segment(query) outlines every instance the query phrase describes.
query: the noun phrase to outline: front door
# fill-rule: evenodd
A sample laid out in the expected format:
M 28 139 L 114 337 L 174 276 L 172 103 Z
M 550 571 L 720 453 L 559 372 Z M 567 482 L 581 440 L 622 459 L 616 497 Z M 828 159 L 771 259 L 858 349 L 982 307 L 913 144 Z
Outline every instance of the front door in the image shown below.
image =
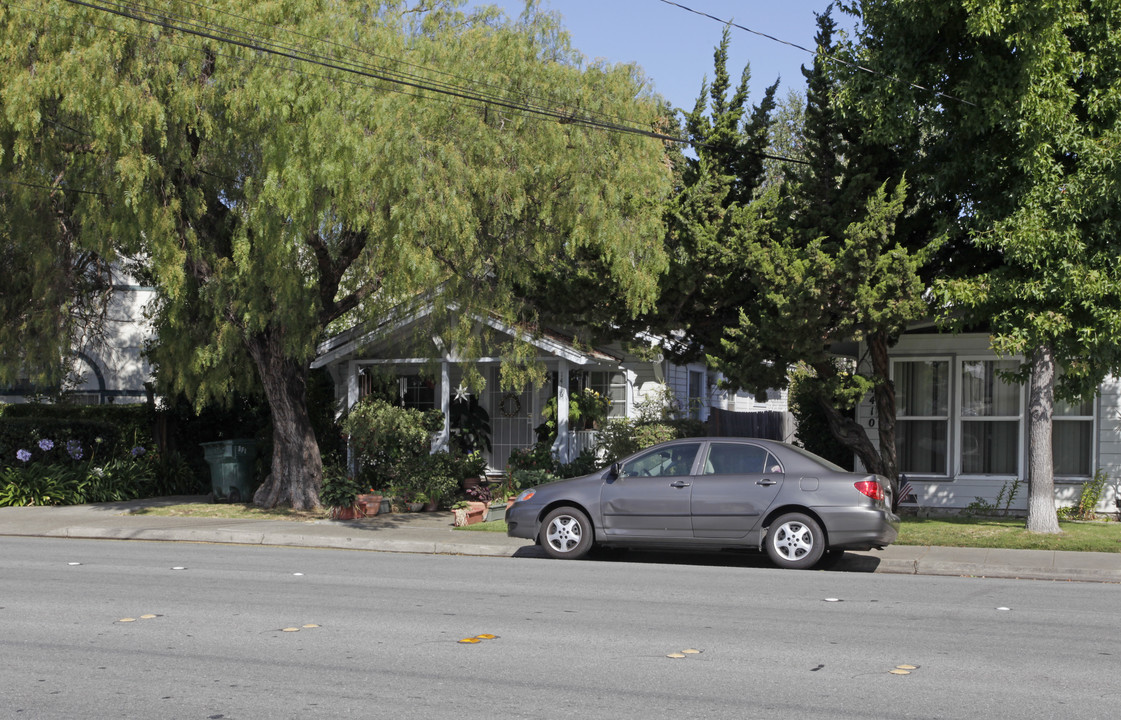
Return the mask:
M 785 477 L 781 465 L 765 448 L 750 443 L 730 442 L 712 442 L 699 473 L 693 480 L 691 502 L 693 536 L 699 538 L 742 538 L 757 527 L 765 513 L 777 496 Z
M 661 447 L 641 455 L 623 464 L 617 477 L 604 482 L 601 492 L 600 504 L 603 515 L 603 529 L 606 536 L 660 538 L 688 538 L 692 536 L 690 513 L 690 496 L 695 461 L 701 444 L 697 442 L 688 442 Z
M 506 469 L 509 456 L 512 450 L 532 446 L 536 439 L 533 424 L 534 411 L 532 390 L 528 389 L 519 393 L 500 389 L 499 369 L 495 367 L 491 371 L 486 390 L 487 400 L 486 406 L 490 415 L 492 450 L 489 464 L 491 468 L 502 472 Z

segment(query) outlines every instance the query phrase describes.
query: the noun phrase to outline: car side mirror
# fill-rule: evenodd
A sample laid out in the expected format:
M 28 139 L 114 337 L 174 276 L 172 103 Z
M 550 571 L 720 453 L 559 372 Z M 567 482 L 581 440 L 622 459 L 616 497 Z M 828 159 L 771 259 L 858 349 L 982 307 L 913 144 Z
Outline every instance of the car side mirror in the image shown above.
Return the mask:
M 608 479 L 617 479 L 621 477 L 622 467 L 620 462 L 614 462 L 610 467 L 608 475 Z

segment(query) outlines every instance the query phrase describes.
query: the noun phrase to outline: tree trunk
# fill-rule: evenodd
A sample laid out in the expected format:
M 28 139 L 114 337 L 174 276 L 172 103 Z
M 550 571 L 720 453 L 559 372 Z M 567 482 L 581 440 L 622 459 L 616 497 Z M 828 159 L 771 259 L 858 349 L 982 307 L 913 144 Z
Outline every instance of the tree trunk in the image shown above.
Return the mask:
M 1054 499 L 1054 490 L 1052 444 L 1052 432 L 1055 366 L 1053 351 L 1049 344 L 1043 344 L 1033 353 L 1029 406 L 1029 483 L 1027 531 L 1042 533 L 1060 533 Z
M 266 508 L 288 505 L 297 510 L 320 509 L 319 494 L 322 478 L 322 461 L 307 407 L 307 384 L 309 373 L 307 365 L 285 357 L 283 332 L 272 327 L 250 338 L 248 346 L 257 368 L 271 410 L 273 429 L 273 445 L 270 473 L 253 498 L 254 505 Z
M 879 473 L 888 479 L 892 486 L 893 504 L 898 505 L 898 466 L 895 430 L 896 426 L 896 405 L 894 385 L 890 378 L 887 335 L 877 332 L 871 334 L 868 339 L 875 383 L 873 394 L 877 412 L 877 423 L 879 446 L 879 453 L 882 469 Z
M 836 408 L 832 397 L 826 397 L 823 393 L 817 395 L 817 401 L 825 416 L 834 437 L 854 452 L 868 471 L 883 475 L 884 468 L 880 455 L 865 431 L 856 420 L 844 414 Z M 813 366 L 818 378 L 827 379 L 836 373 L 831 364 L 824 363 Z

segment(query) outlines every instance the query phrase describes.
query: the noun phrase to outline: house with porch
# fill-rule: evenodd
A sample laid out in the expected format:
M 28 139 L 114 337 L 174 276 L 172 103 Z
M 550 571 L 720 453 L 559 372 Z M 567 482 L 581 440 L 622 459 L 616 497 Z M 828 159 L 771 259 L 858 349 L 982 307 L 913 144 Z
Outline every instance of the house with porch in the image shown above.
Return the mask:
M 1014 486 L 1017 490 L 1008 509 L 1026 511 L 1028 490 L 1028 385 L 1003 381 L 999 371 L 1016 369 L 1019 359 L 999 357 L 992 351 L 988 333 L 946 334 L 921 325 L 904 334 L 889 353 L 891 377 L 895 387 L 898 467 L 913 487 L 920 508 L 962 509 L 978 499 L 1003 506 Z M 1077 504 L 1083 486 L 1099 470 L 1109 476 L 1097 510 L 1112 513 L 1118 510 L 1118 483 L 1121 478 L 1121 379 L 1108 377 L 1095 396 L 1074 403 L 1055 400 L 1053 432 L 1055 495 L 1059 507 Z M 870 397 L 857 407 L 857 418 L 874 444 L 878 443 L 876 412 Z
M 500 380 L 501 355 L 482 357 L 474 361 L 485 379 L 485 388 L 475 400 L 490 415 L 491 447 L 487 460 L 490 472 L 503 472 L 512 450 L 532 446 L 537 440 L 535 429 L 544 422 L 547 405 L 555 399 L 557 432 L 552 451 L 561 462 L 572 461 L 583 449 L 595 447 L 595 431 L 570 421 L 571 392 L 590 389 L 611 400 L 608 417 L 634 417 L 639 404 L 656 393 L 668 393 L 695 418 L 704 421 L 717 411 L 745 412 L 786 411 L 786 390 L 772 392 L 765 402 L 758 402 L 750 395 L 720 390 L 717 375 L 702 363 L 679 365 L 669 361 L 657 351 L 656 339 L 648 338 L 651 348 L 639 355 L 618 344 L 590 349 L 557 332 L 528 333 L 491 317 L 475 316 L 475 322 L 493 335 L 495 348 L 514 338 L 531 344 L 546 372 L 544 383 L 519 390 L 504 388 Z M 452 430 L 450 423 L 452 402 L 467 400 L 472 394 L 465 384 L 467 363 L 454 352 L 423 332 L 427 312 L 423 309 L 413 314 L 387 321 L 377 328 L 359 327 L 337 335 L 322 344 L 311 367 L 329 370 L 344 412 L 370 392 L 375 382 L 383 384 L 387 378 L 396 383 L 397 395 L 406 407 L 442 410 L 445 424 L 435 443 L 436 449 L 448 448 Z

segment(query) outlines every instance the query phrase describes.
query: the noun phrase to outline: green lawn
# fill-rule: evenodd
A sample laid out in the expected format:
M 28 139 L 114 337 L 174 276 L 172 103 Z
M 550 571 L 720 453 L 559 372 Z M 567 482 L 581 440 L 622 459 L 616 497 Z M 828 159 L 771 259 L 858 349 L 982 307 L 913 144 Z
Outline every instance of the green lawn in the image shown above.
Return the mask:
M 1058 535 L 1035 534 L 1026 531 L 1023 518 L 920 518 L 904 517 L 896 545 L 934 545 L 938 546 L 1112 552 L 1121 552 L 1121 522 L 1099 522 L 1089 523 L 1061 522 L 1062 533 Z

